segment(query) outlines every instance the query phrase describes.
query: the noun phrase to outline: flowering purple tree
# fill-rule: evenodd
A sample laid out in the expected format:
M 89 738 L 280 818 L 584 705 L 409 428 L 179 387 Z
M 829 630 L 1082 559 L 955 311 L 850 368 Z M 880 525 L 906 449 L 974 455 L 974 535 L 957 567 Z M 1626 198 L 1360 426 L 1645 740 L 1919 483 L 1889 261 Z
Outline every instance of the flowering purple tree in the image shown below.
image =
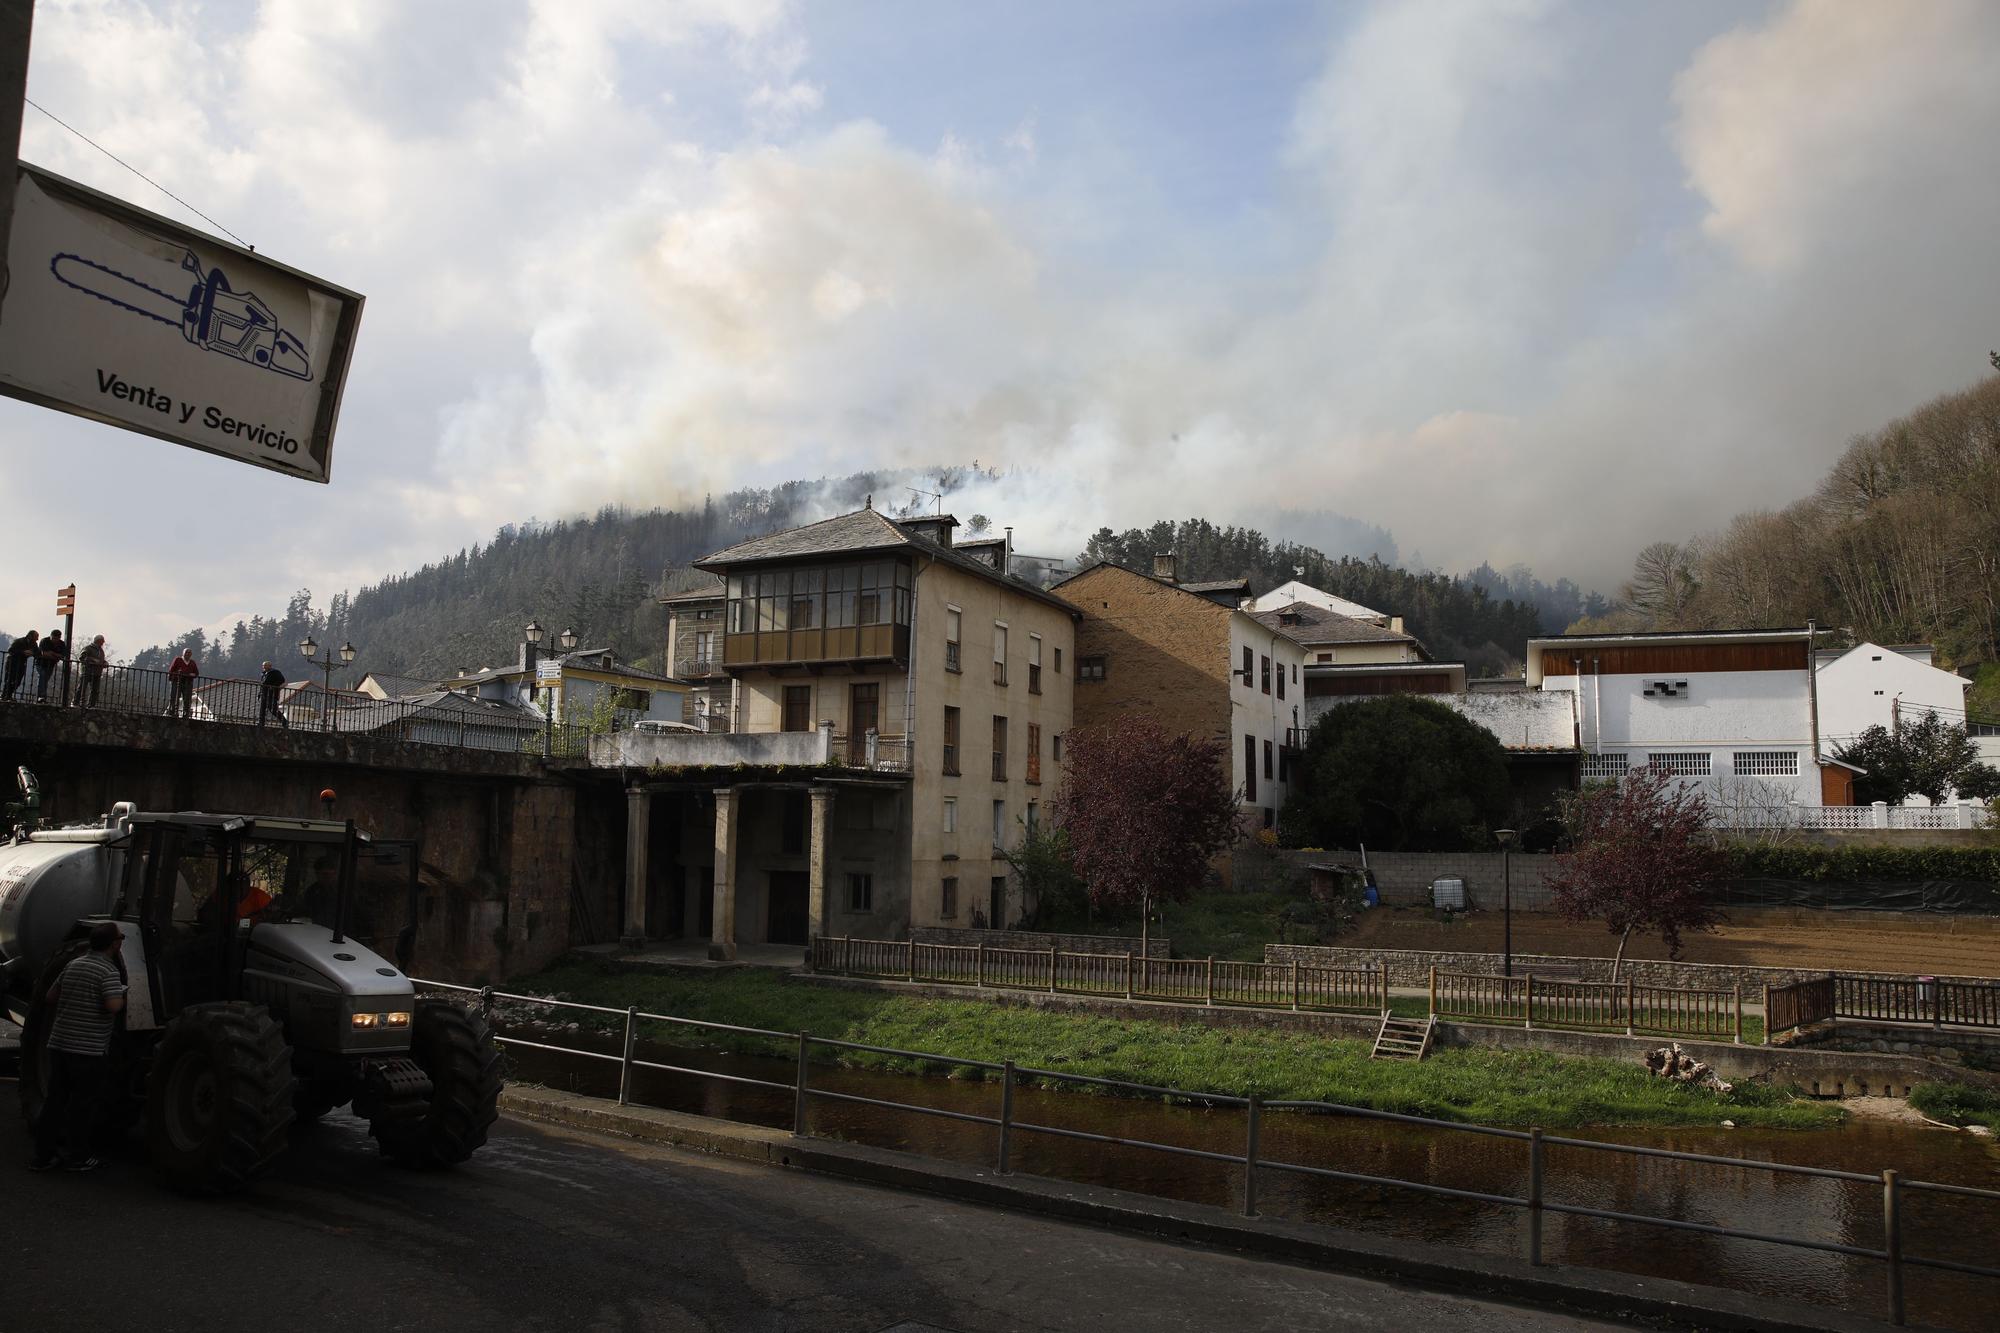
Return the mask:
M 1065 734 L 1064 782 L 1053 803 L 1053 817 L 1067 835 L 1072 863 L 1085 882 L 1094 908 L 1136 908 L 1146 914 L 1152 901 L 1183 899 L 1201 885 L 1210 859 L 1235 843 L 1237 808 L 1223 743 L 1217 739 L 1171 735 L 1152 718 L 1140 714 L 1108 727 L 1077 729 Z
M 1591 784 L 1573 800 L 1569 813 L 1572 850 L 1558 856 L 1555 871 L 1547 882 L 1558 911 L 1571 920 L 1601 920 L 1620 940 L 1611 979 L 1616 980 L 1631 933 L 1657 933 L 1674 959 L 1681 955 L 1683 933 L 1711 930 L 1718 919 L 1712 895 L 1728 864 L 1709 836 L 1707 802 L 1700 788 L 1651 766 L 1630 772 L 1620 783 Z

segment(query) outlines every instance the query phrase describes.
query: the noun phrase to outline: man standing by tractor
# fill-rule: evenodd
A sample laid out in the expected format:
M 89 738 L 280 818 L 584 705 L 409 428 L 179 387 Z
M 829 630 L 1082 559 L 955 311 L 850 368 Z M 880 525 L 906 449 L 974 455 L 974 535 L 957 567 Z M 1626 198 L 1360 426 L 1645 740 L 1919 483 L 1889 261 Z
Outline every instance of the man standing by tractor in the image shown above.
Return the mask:
M 103 1163 L 89 1152 L 102 1101 L 108 1050 L 116 1014 L 125 1008 L 127 985 L 119 958 L 124 936 L 118 924 L 104 921 L 91 928 L 88 950 L 66 965 L 46 998 L 57 1007 L 47 1041 L 50 1072 L 46 1099 L 35 1129 L 35 1154 L 30 1168 L 37 1171 L 61 1167 L 74 1171 L 94 1170 Z

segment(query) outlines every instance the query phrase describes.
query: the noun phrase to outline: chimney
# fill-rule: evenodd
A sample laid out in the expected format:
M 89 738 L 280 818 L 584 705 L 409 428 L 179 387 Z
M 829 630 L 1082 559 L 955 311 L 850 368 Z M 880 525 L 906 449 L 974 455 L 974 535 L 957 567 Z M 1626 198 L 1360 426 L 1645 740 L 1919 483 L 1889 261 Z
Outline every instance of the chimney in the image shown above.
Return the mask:
M 1004 530 L 1003 544 L 997 556 L 997 567 L 1003 575 L 1011 572 L 1012 554 L 1013 554 L 1012 537 L 1013 530 L 1012 526 L 1006 526 Z
M 1171 583 L 1176 582 L 1176 557 L 1170 552 L 1154 553 L 1153 562 L 1153 576 Z
M 1402 616 L 1390 616 L 1388 628 L 1395 633 L 1404 633 L 1404 622 Z

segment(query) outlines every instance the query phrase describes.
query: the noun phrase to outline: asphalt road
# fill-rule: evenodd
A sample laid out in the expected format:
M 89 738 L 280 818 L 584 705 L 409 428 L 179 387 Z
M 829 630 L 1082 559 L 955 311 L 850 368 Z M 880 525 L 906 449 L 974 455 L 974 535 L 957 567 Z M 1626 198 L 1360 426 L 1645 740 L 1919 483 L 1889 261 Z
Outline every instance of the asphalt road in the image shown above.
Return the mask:
M 251 1192 L 224 1200 L 188 1200 L 160 1188 L 142 1162 L 127 1157 L 92 1175 L 31 1174 L 11 1084 L 0 1080 L 0 1217 L 8 1236 L 0 1283 L 0 1329 L 20 1333 L 86 1329 L 216 1333 L 555 1330 L 960 1330 L 1287 1330 L 1308 1328 L 1461 1330 L 1582 1329 L 1606 1325 L 1129 1237 L 916 1195 L 504 1120 L 475 1162 L 450 1173 L 402 1171 L 377 1156 L 362 1122 L 340 1115 L 300 1137 L 275 1172 Z

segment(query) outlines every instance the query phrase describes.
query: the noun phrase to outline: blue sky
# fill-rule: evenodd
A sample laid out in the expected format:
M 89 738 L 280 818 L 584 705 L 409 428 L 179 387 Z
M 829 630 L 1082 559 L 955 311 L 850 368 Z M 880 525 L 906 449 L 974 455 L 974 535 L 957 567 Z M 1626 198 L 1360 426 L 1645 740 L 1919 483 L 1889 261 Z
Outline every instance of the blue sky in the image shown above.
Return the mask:
M 1185 515 L 1274 524 L 1287 512 L 1350 514 L 1446 568 L 1515 561 L 1609 587 L 1646 540 L 1687 537 L 1808 492 L 1849 437 L 1982 374 L 2000 299 L 1991 241 L 2000 213 L 2000 7 L 1974 0 L 1629 5 L 1533 0 L 1398 3 L 788 4 L 783 0 L 358 0 L 354 3 L 39 0 L 30 95 L 274 255 L 368 295 L 329 488 L 314 487 L 14 403 L 0 403 L 11 542 L 0 627 L 46 619 L 47 590 L 75 579 L 116 652 L 403 570 L 521 520 L 870 466 L 986 463 L 1006 474 L 950 502 L 1012 524 L 1030 549 L 1073 551 L 1093 528 Z M 23 156 L 163 212 L 176 206 L 30 111 Z

